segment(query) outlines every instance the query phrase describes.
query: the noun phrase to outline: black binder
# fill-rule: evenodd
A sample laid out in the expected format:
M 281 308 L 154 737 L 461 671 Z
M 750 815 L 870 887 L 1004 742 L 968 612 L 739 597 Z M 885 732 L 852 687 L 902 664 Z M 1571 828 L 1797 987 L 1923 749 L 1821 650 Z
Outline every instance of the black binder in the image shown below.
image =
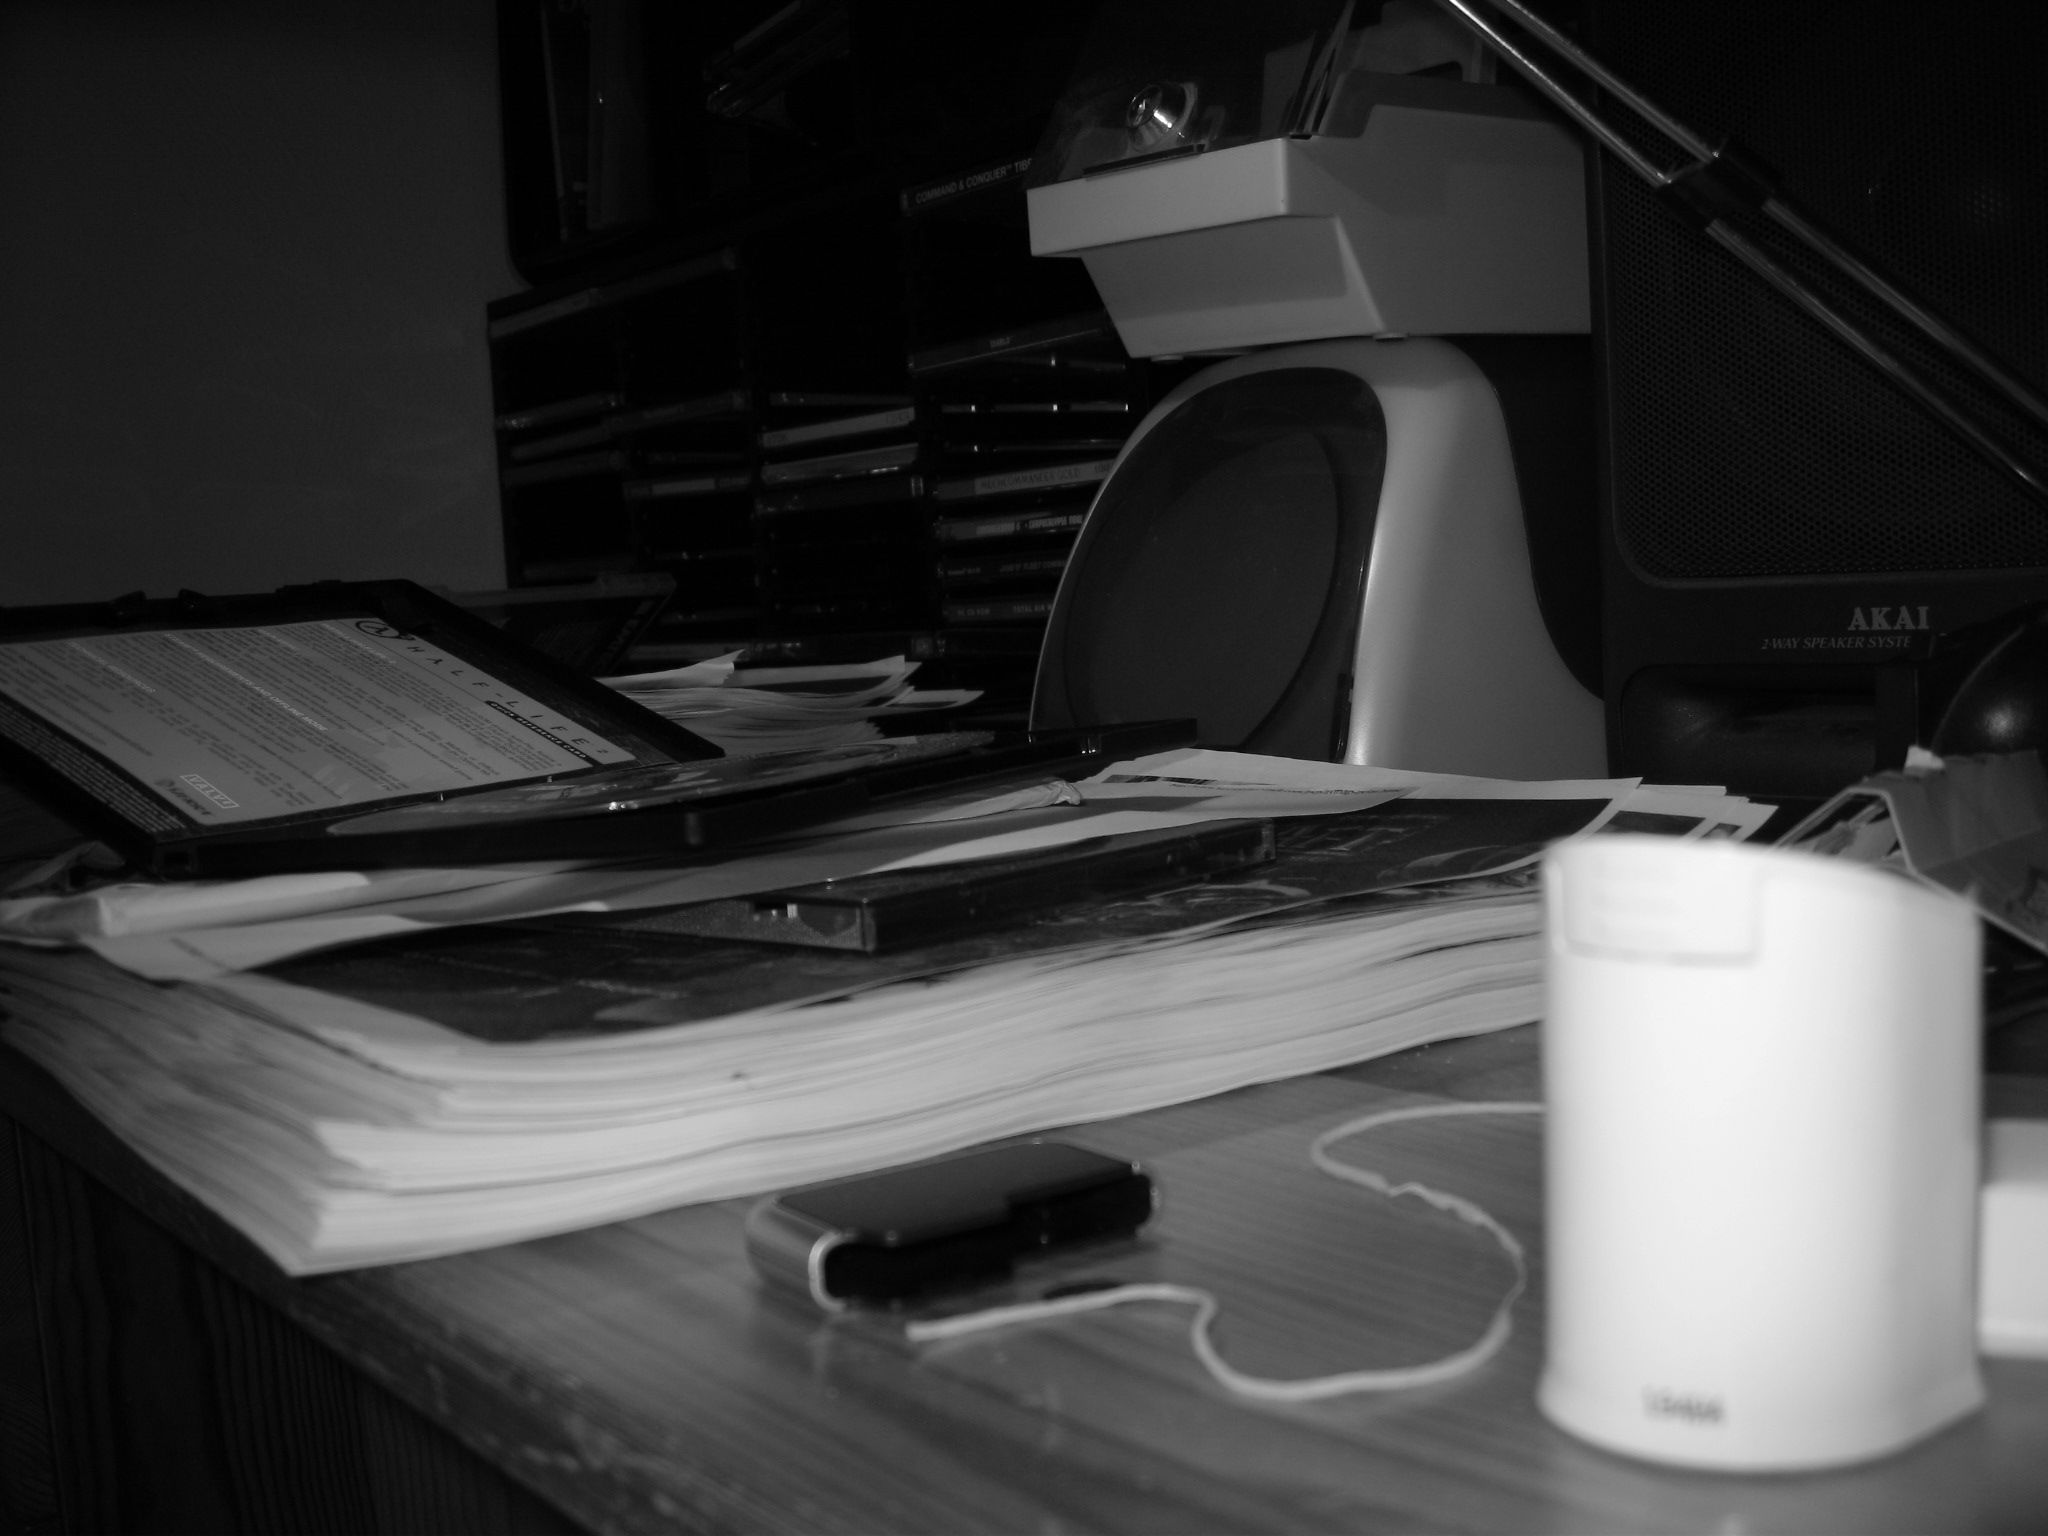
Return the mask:
M 975 732 L 867 743 L 848 749 L 736 758 L 408 581 L 291 586 L 274 593 L 0 610 L 0 764 L 149 873 L 166 878 L 231 877 L 299 870 L 575 860 L 684 859 L 855 811 L 891 794 L 1014 772 L 1078 773 L 1110 758 L 1184 744 L 1192 735 L 1187 722 L 1002 738 Z

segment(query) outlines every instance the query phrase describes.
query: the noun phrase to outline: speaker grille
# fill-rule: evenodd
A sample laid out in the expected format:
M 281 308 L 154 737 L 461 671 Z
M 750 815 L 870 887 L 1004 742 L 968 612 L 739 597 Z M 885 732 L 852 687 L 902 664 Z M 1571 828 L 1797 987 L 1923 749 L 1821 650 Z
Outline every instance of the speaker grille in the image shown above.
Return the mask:
M 1614 512 L 1619 547 L 1651 578 L 1709 579 L 2048 566 L 2048 511 L 1611 162 L 1603 165 L 1601 198 Z M 1918 24 L 1863 4 L 1641 0 L 1600 7 L 1593 43 L 1618 70 L 1712 138 L 1730 132 L 1777 168 L 1794 196 L 2040 389 L 2048 377 L 2048 96 L 2038 84 L 2048 6 L 1973 3 L 1920 12 Z M 2003 435 L 2036 464 L 2048 469 L 2048 437 L 2006 418 Z M 1941 370 L 1912 340 L 1857 311 L 1931 373 Z M 1763 230 L 1759 242 L 1812 278 L 1813 268 Z

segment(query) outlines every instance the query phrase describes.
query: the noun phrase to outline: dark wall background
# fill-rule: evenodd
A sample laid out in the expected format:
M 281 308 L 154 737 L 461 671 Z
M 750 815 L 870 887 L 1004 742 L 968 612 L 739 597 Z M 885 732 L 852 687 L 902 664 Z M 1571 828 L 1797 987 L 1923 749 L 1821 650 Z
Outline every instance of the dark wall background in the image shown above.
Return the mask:
M 502 578 L 483 304 L 522 286 L 506 259 L 491 0 L 9 0 L 0 6 L 0 604 L 83 600 L 135 589 L 256 590 L 298 580 L 402 575 L 459 585 L 496 586 Z

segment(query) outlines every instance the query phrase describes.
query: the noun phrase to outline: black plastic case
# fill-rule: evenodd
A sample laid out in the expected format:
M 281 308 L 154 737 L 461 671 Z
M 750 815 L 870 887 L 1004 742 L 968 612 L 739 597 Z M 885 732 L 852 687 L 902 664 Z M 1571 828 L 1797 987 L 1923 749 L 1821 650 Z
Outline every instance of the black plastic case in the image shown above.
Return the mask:
M 1156 1210 L 1156 1189 L 1140 1165 L 1061 1142 L 1035 1140 L 976 1151 L 813 1186 L 763 1200 L 746 1218 L 747 1251 L 758 1270 L 773 1283 L 801 1290 L 828 1313 L 856 1305 L 891 1305 L 1004 1277 L 1020 1256 L 1057 1246 L 1130 1235 Z

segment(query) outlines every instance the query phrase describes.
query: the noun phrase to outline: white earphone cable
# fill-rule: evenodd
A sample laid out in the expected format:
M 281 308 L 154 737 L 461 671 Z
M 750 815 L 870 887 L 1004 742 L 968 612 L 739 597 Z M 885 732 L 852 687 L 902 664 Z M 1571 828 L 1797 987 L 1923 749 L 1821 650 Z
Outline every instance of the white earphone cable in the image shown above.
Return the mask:
M 1469 1372 L 1491 1359 L 1512 1335 L 1512 1310 L 1527 1283 L 1526 1255 L 1520 1242 L 1485 1209 L 1465 1198 L 1411 1180 L 1397 1184 L 1380 1173 L 1336 1160 L 1328 1149 L 1346 1139 L 1398 1122 L 1473 1115 L 1522 1115 L 1542 1113 L 1541 1102 L 1513 1101 L 1417 1106 L 1374 1113 L 1347 1121 L 1317 1136 L 1309 1147 L 1309 1162 L 1324 1174 L 1395 1200 L 1410 1195 L 1490 1235 L 1509 1258 L 1514 1277 L 1485 1330 L 1471 1345 L 1450 1355 L 1418 1366 L 1360 1370 L 1292 1380 L 1258 1377 L 1237 1370 L 1221 1357 L 1210 1335 L 1221 1306 L 1213 1294 L 1199 1288 L 1167 1283 L 1117 1285 L 906 1325 L 905 1334 L 912 1342 L 939 1342 L 1018 1323 L 1070 1316 L 1136 1302 L 1171 1302 L 1195 1307 L 1189 1336 L 1194 1354 L 1217 1381 L 1239 1394 L 1267 1402 L 1298 1403 L 1354 1393 L 1395 1391 L 1442 1383 Z

